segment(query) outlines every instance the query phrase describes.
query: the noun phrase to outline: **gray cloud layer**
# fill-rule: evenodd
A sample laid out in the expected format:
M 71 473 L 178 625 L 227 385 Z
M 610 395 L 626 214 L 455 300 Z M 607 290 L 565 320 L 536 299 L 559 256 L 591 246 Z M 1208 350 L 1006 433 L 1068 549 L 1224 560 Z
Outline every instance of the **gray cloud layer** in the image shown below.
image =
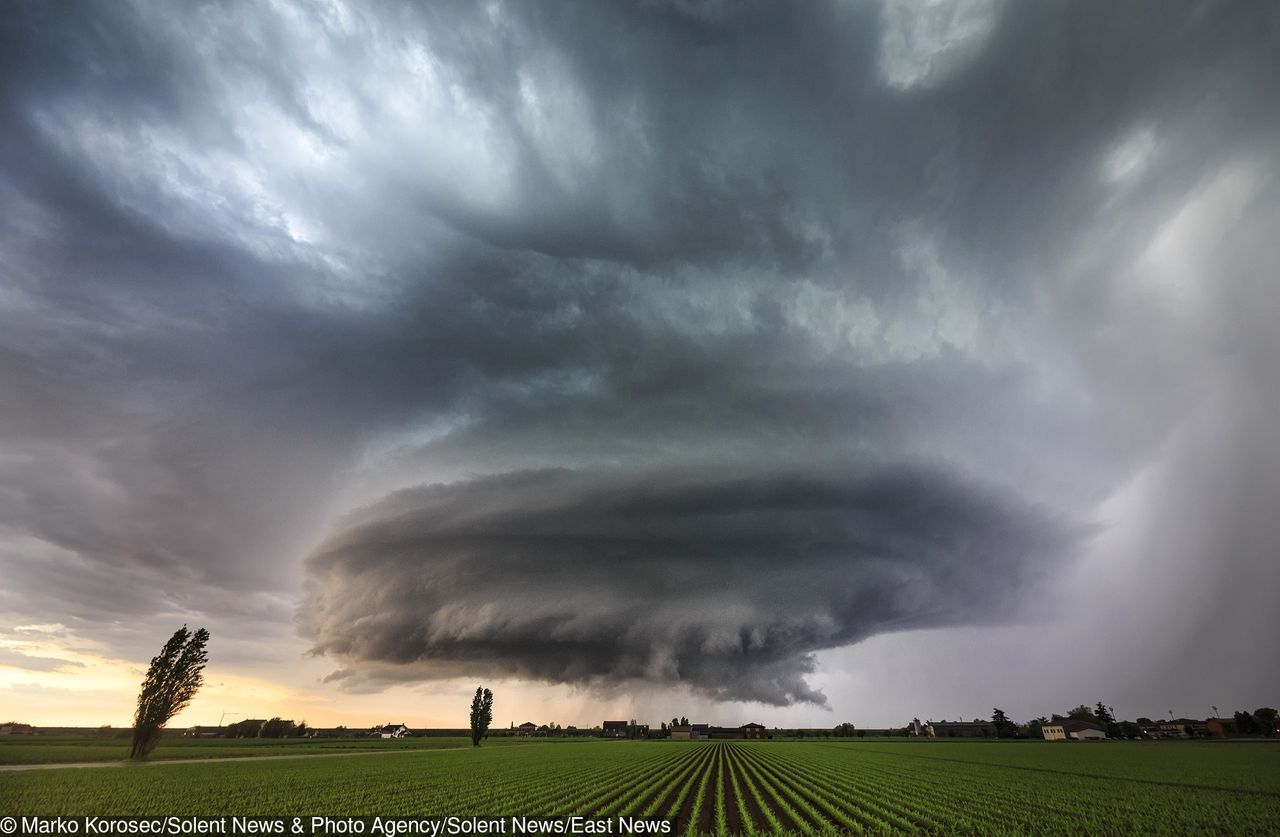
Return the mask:
M 0 604 L 14 618 L 111 627 L 122 648 L 150 639 L 129 620 L 201 612 L 246 642 L 290 624 L 282 603 L 303 595 L 295 620 L 350 686 L 489 671 L 562 682 L 683 682 L 722 698 L 821 701 L 804 680 L 813 652 L 905 627 L 987 623 L 1005 617 L 1085 546 L 1101 500 L 1166 455 L 1169 438 L 1230 377 L 1263 406 L 1276 398 L 1264 235 L 1276 207 L 1278 18 L 1261 4 L 954 3 L 914 16 L 900 2 L 787 5 L 695 3 L 209 5 L 187 13 L 141 1 L 75 9 L 19 3 L 0 28 L 0 388 L 0 556 L 11 584 Z M 1223 567 L 1254 568 L 1269 516 L 1235 506 L 1211 518 Z M 1277 441 L 1241 407 L 1222 421 L 1248 430 L 1239 452 Z M 1238 632 L 1276 627 L 1260 608 Z M 1226 215 L 1236 219 L 1230 242 L 1212 232 Z
M 35 656 L 12 650 L 7 649 L 0 649 L 0 664 L 35 672 L 63 671 L 79 667 L 83 667 L 83 663 L 57 658 Z

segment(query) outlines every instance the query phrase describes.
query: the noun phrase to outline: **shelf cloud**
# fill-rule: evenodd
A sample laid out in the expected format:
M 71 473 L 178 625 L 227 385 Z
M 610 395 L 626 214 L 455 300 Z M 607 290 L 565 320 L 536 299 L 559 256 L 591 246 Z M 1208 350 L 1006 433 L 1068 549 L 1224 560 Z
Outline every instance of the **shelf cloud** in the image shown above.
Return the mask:
M 407 679 L 492 673 L 568 683 L 684 683 L 712 697 L 784 705 L 793 701 L 826 702 L 803 681 L 815 650 L 846 645 L 885 630 L 987 622 L 1008 610 L 1013 595 L 1060 562 L 1073 540 L 1065 529 L 1034 509 L 939 473 L 916 469 L 854 477 L 825 475 L 664 473 L 618 477 L 569 471 L 536 471 L 401 491 L 360 514 L 309 559 L 304 631 L 315 639 L 315 651 L 355 662 L 382 663 L 381 675 Z

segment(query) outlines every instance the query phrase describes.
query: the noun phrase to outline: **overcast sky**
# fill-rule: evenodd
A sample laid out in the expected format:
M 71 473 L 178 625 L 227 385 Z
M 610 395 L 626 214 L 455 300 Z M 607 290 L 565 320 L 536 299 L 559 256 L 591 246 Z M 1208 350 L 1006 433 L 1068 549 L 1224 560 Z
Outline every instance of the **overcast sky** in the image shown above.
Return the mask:
M 1280 14 L 1271 3 L 898 0 L 789 4 L 715 2 L 167 2 L 10 3 L 0 28 L 0 715 L 42 723 L 126 723 L 143 665 L 183 621 L 212 631 L 210 685 L 184 719 L 277 714 L 323 722 L 465 725 L 466 693 L 481 681 L 497 691 L 496 720 L 596 724 L 606 716 L 825 726 L 984 716 L 997 704 L 1019 720 L 1103 699 L 1123 716 L 1204 715 L 1280 703 L 1274 648 L 1280 624 L 1280 296 L 1275 233 L 1280 227 Z

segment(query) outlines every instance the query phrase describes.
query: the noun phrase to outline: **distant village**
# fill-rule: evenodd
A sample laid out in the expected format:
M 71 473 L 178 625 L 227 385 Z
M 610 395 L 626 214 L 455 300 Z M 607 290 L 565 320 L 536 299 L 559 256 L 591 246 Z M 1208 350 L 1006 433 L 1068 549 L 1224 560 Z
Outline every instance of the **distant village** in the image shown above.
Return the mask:
M 990 719 L 922 721 L 918 718 L 899 728 L 860 728 L 845 722 L 833 728 L 772 728 L 753 722 L 729 726 L 694 722 L 680 716 L 654 726 L 634 720 L 604 720 L 599 726 L 585 727 L 528 721 L 488 730 L 488 737 L 546 738 L 585 737 L 627 740 L 690 740 L 820 738 L 1023 739 L 1055 741 L 1217 739 L 1260 737 L 1276 737 L 1280 730 L 1277 709 L 1263 706 L 1253 712 L 1237 711 L 1230 717 L 1211 716 L 1201 719 L 1174 717 L 1171 711 L 1166 721 L 1140 717 L 1133 721 L 1116 720 L 1112 710 L 1100 702 L 1092 708 L 1082 704 L 1064 715 L 1055 714 L 1019 724 L 1009 721 L 998 708 Z M 171 729 L 168 733 L 195 738 L 382 738 L 466 736 L 470 731 L 464 728 L 411 728 L 402 723 L 386 723 L 371 728 L 311 727 L 304 722 L 273 718 L 241 720 L 224 725 Z M 84 728 L 39 728 L 20 722 L 0 723 L 0 735 L 22 735 L 84 733 Z M 106 737 L 128 737 L 129 728 L 100 727 L 95 731 Z

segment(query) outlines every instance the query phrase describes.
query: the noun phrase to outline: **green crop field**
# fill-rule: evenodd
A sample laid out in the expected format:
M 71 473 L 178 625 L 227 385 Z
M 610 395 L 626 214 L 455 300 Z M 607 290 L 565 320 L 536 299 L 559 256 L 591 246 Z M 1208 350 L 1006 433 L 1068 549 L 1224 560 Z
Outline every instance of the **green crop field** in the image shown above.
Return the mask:
M 283 755 L 320 755 L 339 752 L 469 748 L 470 738 L 441 736 L 394 739 L 352 738 L 316 739 L 203 739 L 167 738 L 151 755 L 152 761 L 229 758 Z M 87 736 L 42 736 L 40 737 L 0 739 L 0 765 L 106 762 L 122 760 L 128 753 L 128 740 L 95 738 Z M 493 738 L 485 746 L 531 746 L 534 741 L 518 738 Z
M 440 750 L 392 751 L 341 758 L 310 757 L 276 761 L 227 761 L 198 764 L 40 770 L 0 774 L 0 811 L 24 814 L 378 815 L 675 816 L 687 833 L 852 833 L 871 832 L 1004 833 L 1187 833 L 1280 834 L 1280 745 L 1177 742 L 1079 744 L 928 742 L 874 743 L 800 742 L 573 742 Z

